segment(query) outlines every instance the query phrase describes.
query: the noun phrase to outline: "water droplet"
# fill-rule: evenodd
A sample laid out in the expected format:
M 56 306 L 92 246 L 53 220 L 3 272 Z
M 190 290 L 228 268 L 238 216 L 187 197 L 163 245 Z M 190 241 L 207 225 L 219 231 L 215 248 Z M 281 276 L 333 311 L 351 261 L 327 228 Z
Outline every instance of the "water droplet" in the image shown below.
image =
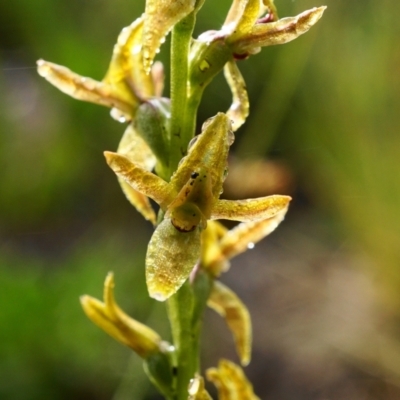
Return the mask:
M 186 158 L 186 156 L 184 157 L 180 160 L 178 164 L 178 168 L 182 165 Z
M 171 353 L 175 351 L 175 346 L 166 341 L 162 341 L 160 345 L 162 351 L 165 352 L 169 352 Z
M 230 147 L 234 142 L 235 140 L 235 136 L 232 130 L 230 130 L 229 129 L 227 137 L 228 135 L 228 137 L 227 141 Z
M 140 53 L 142 49 L 142 45 L 141 44 L 137 44 L 139 45 L 135 45 L 132 49 L 131 52 L 134 56 L 135 55 Z
M 110 112 L 111 117 L 121 123 L 124 123 L 128 121 L 130 119 L 125 114 L 118 109 L 116 108 L 112 108 Z
M 202 131 L 206 129 L 207 129 L 207 128 L 213 120 L 215 118 L 213 117 L 209 118 L 203 123 L 201 130 L 202 130 Z
M 249 249 L 253 249 L 255 246 L 256 245 L 252 242 L 250 242 L 247 244 L 247 248 Z
M 189 151 L 197 141 L 200 135 L 197 135 L 193 137 L 190 141 L 188 145 L 187 150 Z
M 193 378 L 195 379 L 191 379 L 188 386 L 188 393 L 193 396 L 197 394 L 200 387 L 200 379 L 198 378 Z
M 151 296 L 154 299 L 158 301 L 165 301 L 166 299 L 165 295 L 163 295 L 163 294 L 159 292 L 154 292 L 156 293 L 152 293 Z

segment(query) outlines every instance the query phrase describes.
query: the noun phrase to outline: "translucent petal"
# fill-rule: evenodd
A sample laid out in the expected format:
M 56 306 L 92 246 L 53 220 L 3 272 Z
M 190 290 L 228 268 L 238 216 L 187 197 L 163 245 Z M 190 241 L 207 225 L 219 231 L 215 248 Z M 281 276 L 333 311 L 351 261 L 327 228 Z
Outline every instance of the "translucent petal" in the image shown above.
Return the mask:
M 125 131 L 123 136 L 118 146 L 117 153 L 124 156 L 134 163 L 138 166 L 150 172 L 155 167 L 156 163 L 156 158 L 147 144 L 141 137 L 137 132 L 133 125 L 129 124 Z
M 86 101 L 112 108 L 117 108 L 127 115 L 132 116 L 138 104 L 136 98 L 128 91 L 119 89 L 112 85 L 94 80 L 90 78 L 81 76 L 62 66 L 42 60 L 37 61 L 38 69 L 38 73 L 61 91 L 79 100 Z
M 131 318 L 121 310 L 115 302 L 113 290 L 114 288 L 114 281 L 113 274 L 109 273 L 106 278 L 104 286 L 104 303 L 90 296 L 85 295 L 81 297 L 81 304 L 87 316 L 98 326 L 115 339 L 133 349 L 141 358 L 146 358 L 155 353 L 161 351 L 161 346 L 162 342 L 160 336 L 154 331 L 145 325 Z
M 211 368 L 207 370 L 206 375 L 208 380 L 212 381 L 218 390 L 219 400 L 261 400 L 254 394 L 252 384 L 248 381 L 241 368 L 235 364 L 225 359 L 221 359 L 217 368 Z
M 241 364 L 245 366 L 250 362 L 252 336 L 251 321 L 249 313 L 246 307 L 233 291 L 218 281 L 214 281 L 214 283 L 207 305 L 214 310 L 224 318 L 234 337 L 237 352 L 241 361 Z
M 126 157 L 116 153 L 106 151 L 104 153 L 107 162 L 110 167 L 116 174 L 116 175 L 124 180 L 133 188 L 146 196 L 151 198 L 159 204 L 162 205 L 165 203 L 170 204 L 172 200 L 168 186 L 166 182 L 154 174 L 141 168 Z
M 150 297 L 162 302 L 175 293 L 183 284 L 198 261 L 200 256 L 200 230 L 196 229 L 190 232 L 180 232 L 174 227 L 169 219 L 164 219 L 156 229 L 149 243 L 146 258 L 146 281 Z
M 260 47 L 287 43 L 295 39 L 299 36 L 307 32 L 321 18 L 326 7 L 324 5 L 323 7 L 313 8 L 302 13 L 295 17 L 290 17 L 281 19 L 275 22 L 255 24 L 252 29 L 244 34 L 236 40 L 233 46 L 234 52 L 240 54 L 247 53 L 252 54 L 258 52 Z
M 219 112 L 216 116 L 211 118 L 206 122 L 202 132 L 195 143 L 190 149 L 189 153 L 183 160 L 178 169 L 171 179 L 171 184 L 175 191 L 179 192 L 184 185 L 189 181 L 192 174 L 200 169 L 207 169 L 211 179 L 212 192 L 214 199 L 219 198 L 222 188 L 227 161 L 230 140 L 231 124 L 227 115 Z
M 156 159 L 146 142 L 138 135 L 131 123 L 125 131 L 117 150 L 118 153 L 127 157 L 131 161 L 146 170 L 151 171 L 154 167 L 156 163 Z M 143 215 L 145 219 L 151 221 L 155 226 L 156 220 L 156 216 L 148 198 L 148 197 L 134 189 L 121 178 L 119 177 L 118 179 L 122 189 L 129 202 Z
M 190 13 L 194 8 L 195 4 L 195 0 L 147 0 L 146 4 L 144 20 L 143 45 L 144 69 L 148 72 L 156 54 L 164 39 L 174 25 Z
M 232 128 L 234 132 L 242 126 L 246 119 L 249 114 L 249 101 L 245 82 L 239 70 L 235 61 L 231 60 L 225 64 L 224 70 L 224 74 L 228 84 L 231 90 L 233 99 L 232 104 L 230 108 L 227 113 L 228 118 L 232 121 Z
M 152 76 L 146 73 L 143 65 L 142 46 L 143 24 L 143 18 L 138 18 L 129 26 L 123 28 L 114 47 L 111 61 L 107 73 L 102 81 L 126 90 L 132 91 L 138 99 L 143 100 L 148 98 L 154 96 L 155 92 Z
M 277 213 L 274 217 L 264 220 L 258 221 L 244 222 L 227 232 L 225 236 L 220 241 L 219 245 L 221 253 L 226 259 L 230 259 L 247 250 L 251 244 L 252 245 L 258 242 L 266 236 L 273 232 L 280 223 L 283 220 L 288 208 L 287 207 Z
M 190 381 L 188 391 L 189 395 L 188 400 L 212 400 L 212 398 L 205 389 L 204 380 L 201 376 L 198 375 Z
M 273 195 L 259 198 L 242 200 L 218 200 L 213 207 L 211 218 L 214 219 L 223 219 L 241 221 L 241 222 L 262 220 L 271 218 L 288 207 L 291 197 L 280 195 Z

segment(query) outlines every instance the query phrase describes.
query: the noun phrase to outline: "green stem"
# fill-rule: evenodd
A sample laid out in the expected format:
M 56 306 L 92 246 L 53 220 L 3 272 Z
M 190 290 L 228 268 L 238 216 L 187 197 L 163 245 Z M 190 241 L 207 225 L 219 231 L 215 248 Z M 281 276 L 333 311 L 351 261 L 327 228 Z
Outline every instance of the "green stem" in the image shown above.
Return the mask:
M 175 386 L 176 400 L 187 400 L 188 394 L 188 386 L 189 382 L 194 376 L 198 367 L 198 356 L 199 358 L 196 336 L 192 330 L 192 312 L 194 301 L 193 291 L 187 281 L 179 291 L 168 300 L 168 313 L 172 330 L 173 341 L 176 351 L 176 365 L 177 365 Z
M 169 168 L 171 176 L 175 170 L 181 158 L 185 155 L 188 142 L 194 135 L 196 116 L 197 110 L 189 109 L 188 104 L 187 92 L 188 80 L 189 53 L 195 21 L 195 12 L 192 12 L 175 26 L 172 32 L 171 53 L 171 109 L 170 132 L 170 159 Z

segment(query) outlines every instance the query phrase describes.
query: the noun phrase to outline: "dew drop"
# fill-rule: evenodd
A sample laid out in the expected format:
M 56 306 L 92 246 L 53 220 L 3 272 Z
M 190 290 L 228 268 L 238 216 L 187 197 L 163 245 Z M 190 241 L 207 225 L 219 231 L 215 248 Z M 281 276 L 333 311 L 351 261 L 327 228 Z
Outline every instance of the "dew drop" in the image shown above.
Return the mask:
M 213 121 L 214 117 L 211 117 L 207 119 L 203 124 L 201 129 L 202 131 L 206 129 L 207 129 L 207 128 L 211 123 Z
M 197 141 L 198 140 L 200 135 L 197 135 L 193 137 L 190 141 L 188 145 L 187 150 L 189 151 Z
M 135 45 L 132 49 L 131 52 L 134 56 L 135 55 L 140 53 L 142 49 L 142 45 L 141 44 L 137 44 L 139 45 Z
M 197 394 L 200 387 L 200 380 L 197 378 L 193 378 L 195 379 L 191 379 L 188 386 L 188 393 L 193 396 Z
M 227 141 L 230 147 L 233 144 L 235 140 L 235 136 L 232 130 L 228 130 L 228 134 L 227 137 L 228 135 Z
M 178 164 L 178 168 L 182 165 L 186 158 L 186 156 L 184 157 L 180 160 Z
M 247 244 L 247 248 L 249 249 L 253 249 L 255 246 L 256 245 L 252 242 L 250 242 Z
M 122 112 L 118 109 L 116 108 L 112 108 L 110 112 L 111 117 L 121 123 L 123 123 L 127 122 L 129 118 Z
M 160 292 L 154 292 L 156 293 L 152 293 L 151 296 L 154 299 L 158 301 L 165 301 L 166 299 L 165 295 L 164 295 Z

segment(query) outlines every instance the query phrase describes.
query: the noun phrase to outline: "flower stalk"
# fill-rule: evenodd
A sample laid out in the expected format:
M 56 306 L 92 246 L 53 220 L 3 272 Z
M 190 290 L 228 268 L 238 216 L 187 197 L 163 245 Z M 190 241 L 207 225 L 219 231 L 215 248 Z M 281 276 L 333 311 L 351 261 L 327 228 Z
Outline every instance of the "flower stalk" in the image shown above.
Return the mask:
M 149 296 L 158 301 L 166 301 L 172 336 L 172 345 L 168 344 L 155 331 L 125 314 L 115 302 L 113 273 L 108 274 L 105 282 L 103 302 L 86 295 L 81 298 L 82 309 L 92 321 L 112 337 L 138 354 L 143 360 L 146 374 L 167 400 L 211 400 L 204 385 L 200 363 L 200 336 L 204 311 L 207 305 L 223 317 L 233 336 L 240 361 L 243 367 L 250 362 L 252 334 L 250 315 L 246 307 L 234 292 L 217 280 L 230 267 L 230 260 L 274 231 L 286 214 L 291 198 L 286 195 L 273 195 L 254 199 L 234 200 L 220 199 L 228 168 L 228 154 L 235 137 L 234 133 L 245 121 L 249 113 L 249 101 L 244 80 L 236 62 L 248 58 L 266 46 L 286 43 L 306 32 L 320 19 L 326 7 L 313 8 L 294 17 L 279 19 L 273 0 L 234 0 L 221 30 L 204 32 L 196 39 L 192 38 L 197 13 L 205 0 L 147 0 L 144 15 L 122 30 L 115 46 L 108 71 L 101 81 L 83 77 L 64 67 L 41 60 L 38 64 L 38 73 L 69 96 L 111 108 L 111 115 L 127 126 L 116 152 L 104 151 L 106 162 L 115 174 L 127 199 L 155 228 L 147 249 L 145 274 Z M 241 367 L 222 359 L 218 367 L 209 369 L 206 375 L 217 387 L 220 400 L 258 400 Z M 205 88 L 222 69 L 232 95 L 232 105 L 226 113 L 220 112 L 203 123 L 200 135 L 195 136 L 197 113 Z M 164 76 L 161 63 L 153 62 L 166 35 L 172 30 L 170 99 L 162 97 Z M 235 220 L 241 223 L 229 231 L 217 219 Z M 160 208 L 157 216 L 149 199 L 157 202 Z

